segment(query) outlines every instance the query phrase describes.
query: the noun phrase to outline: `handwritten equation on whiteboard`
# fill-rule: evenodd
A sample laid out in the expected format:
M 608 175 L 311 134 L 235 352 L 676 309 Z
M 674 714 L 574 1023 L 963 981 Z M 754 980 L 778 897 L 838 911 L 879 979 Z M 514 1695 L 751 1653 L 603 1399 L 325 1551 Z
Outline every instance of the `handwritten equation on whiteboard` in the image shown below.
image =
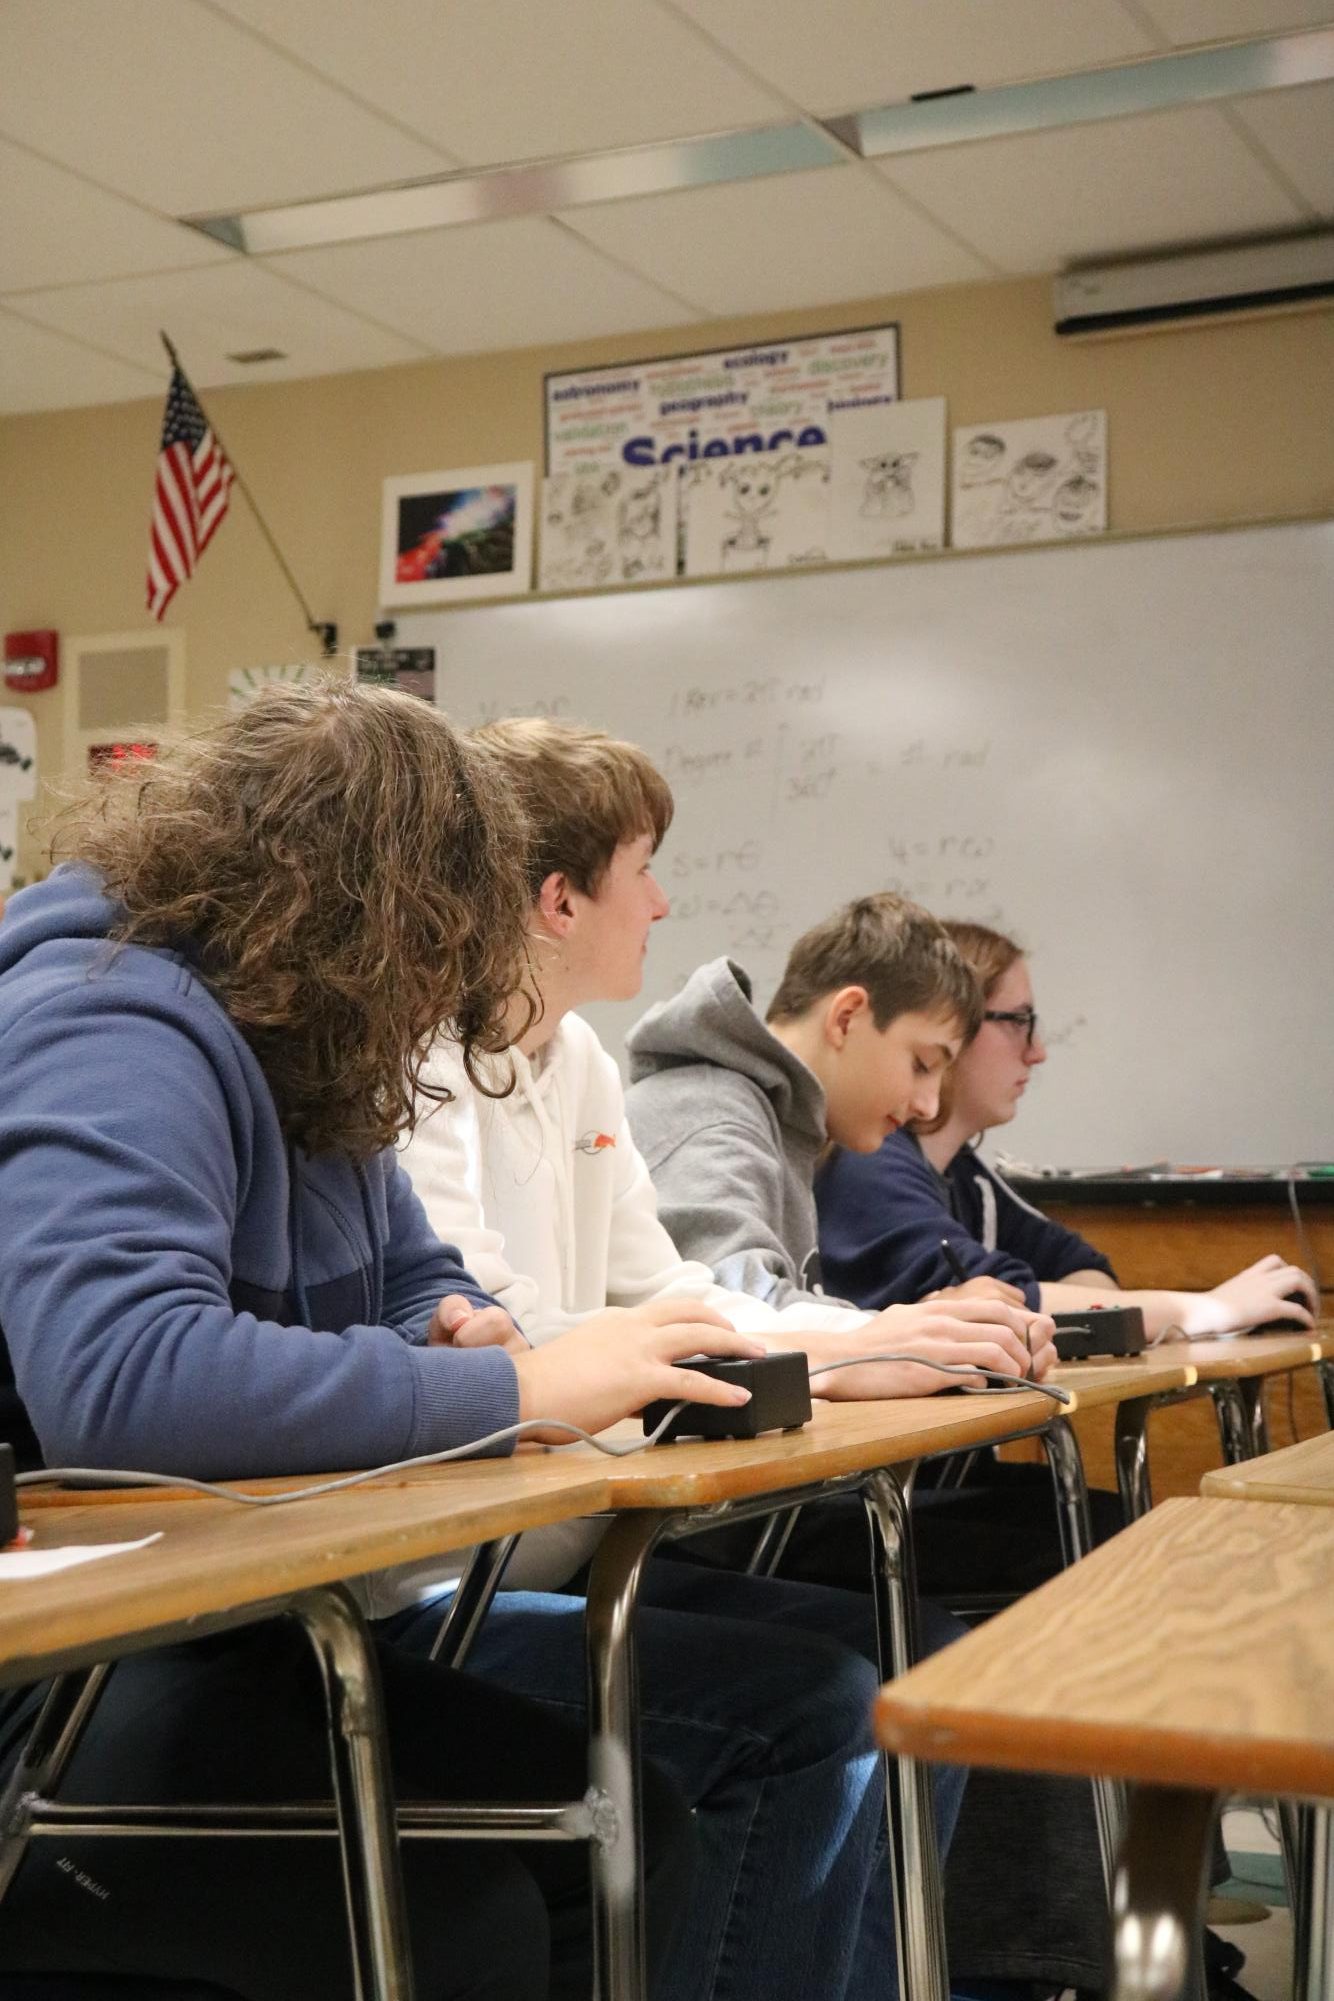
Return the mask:
M 635 689 L 636 734 L 673 789 L 677 813 L 656 865 L 672 909 L 654 935 L 646 993 L 676 992 L 698 963 L 726 952 L 748 968 L 759 992 L 773 986 L 795 938 L 847 894 L 891 889 L 938 912 L 1004 927 L 1005 839 L 978 809 L 979 782 L 993 755 L 989 737 L 909 734 L 887 748 L 883 726 L 868 736 L 829 674 L 799 674 L 749 674 L 664 688 L 660 702 Z M 523 713 L 570 721 L 585 719 L 573 693 L 549 686 L 523 700 L 488 694 L 467 721 Z M 588 719 L 615 732 L 618 722 L 605 699 Z M 837 885 L 832 887 L 831 862 L 837 858 Z

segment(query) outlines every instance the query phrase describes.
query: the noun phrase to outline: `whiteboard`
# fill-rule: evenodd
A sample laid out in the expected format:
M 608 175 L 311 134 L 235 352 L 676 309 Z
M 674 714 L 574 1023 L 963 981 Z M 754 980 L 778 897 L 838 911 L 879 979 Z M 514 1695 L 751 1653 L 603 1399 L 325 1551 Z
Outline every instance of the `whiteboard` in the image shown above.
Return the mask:
M 1334 521 L 892 562 L 887 564 L 413 615 L 399 621 L 402 644 L 437 646 L 439 701 L 464 726 L 503 714 L 542 713 L 594 724 L 643 743 L 672 783 L 678 808 L 657 869 L 674 909 L 653 935 L 642 1002 L 588 1011 L 612 1048 L 645 1005 L 677 989 L 696 964 L 726 951 L 748 968 L 763 1005 L 799 932 L 853 894 L 899 888 L 943 915 L 972 917 L 1014 932 L 1028 947 L 1049 1056 L 1002 1144 L 1027 1160 L 1068 1166 L 1172 1160 L 1236 1165 L 1334 1158 L 1334 814 Z

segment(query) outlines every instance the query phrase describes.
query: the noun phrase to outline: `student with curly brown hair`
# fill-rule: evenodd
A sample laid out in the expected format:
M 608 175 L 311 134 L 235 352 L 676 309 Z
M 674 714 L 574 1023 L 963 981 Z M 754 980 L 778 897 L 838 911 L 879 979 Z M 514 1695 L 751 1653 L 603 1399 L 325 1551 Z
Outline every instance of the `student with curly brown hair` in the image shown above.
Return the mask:
M 364 1466 L 471 1442 L 529 1416 L 561 1416 L 595 1429 L 662 1395 L 737 1401 L 735 1393 L 674 1365 L 699 1348 L 746 1353 L 755 1347 L 699 1302 L 600 1316 L 534 1353 L 431 1230 L 389 1143 L 410 1126 L 427 1048 L 446 1026 L 472 1063 L 507 1040 L 527 908 L 523 831 L 501 785 L 433 707 L 396 693 L 335 686 L 271 693 L 100 794 L 66 826 L 64 866 L 9 901 L 0 930 L 0 1215 L 0 1312 L 30 1450 L 45 1461 L 221 1477 Z M 337 1851 L 331 1843 L 79 1841 L 35 1843 L 0 1911 L 0 1985 L 42 1972 L 127 1994 L 215 1992 L 254 2001 L 337 2001 L 352 1994 Z M 328 1796 L 323 1716 L 314 1656 L 283 1621 L 118 1664 L 66 1776 L 70 1799 L 227 1802 Z M 408 1844 L 404 1862 L 419 1997 L 506 2001 L 590 1991 L 586 1860 L 580 1847 Z M 587 1783 L 581 1720 L 414 1655 L 384 1633 L 378 1644 L 396 1793 L 406 1799 L 576 1797 Z M 882 1806 L 865 1746 L 863 1663 L 832 1648 L 788 1652 L 789 1676 L 846 1674 L 848 1723 L 809 1783 L 838 1797 L 852 1877 L 864 1889 Z M 692 1837 L 676 1785 L 646 1769 L 649 1941 L 655 1966 L 689 1894 Z M 702 1817 L 768 1778 L 739 1708 L 692 1803 Z M 715 1680 L 719 1637 L 708 1620 L 680 1618 L 676 1650 L 703 1690 Z M 32 1690 L 0 1703 L 0 1764 L 11 1763 L 37 1703 Z M 502 1338 L 471 1348 L 451 1341 L 462 1320 Z

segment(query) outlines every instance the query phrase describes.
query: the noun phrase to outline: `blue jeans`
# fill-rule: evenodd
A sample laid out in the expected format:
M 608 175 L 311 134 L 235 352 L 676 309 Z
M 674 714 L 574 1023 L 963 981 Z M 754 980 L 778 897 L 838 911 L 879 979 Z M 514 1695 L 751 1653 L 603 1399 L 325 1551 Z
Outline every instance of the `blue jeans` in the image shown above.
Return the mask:
M 642 1750 L 673 1776 L 696 1811 L 700 1850 L 691 1903 L 655 1992 L 655 2001 L 892 2001 L 897 1987 L 882 1770 L 869 1727 L 878 1678 L 873 1610 L 869 1597 L 824 1586 L 756 1577 L 657 1558 L 646 1565 L 637 1626 Z M 469 1659 L 468 1670 L 582 1721 L 586 1710 L 582 1598 L 564 1593 L 500 1592 Z M 439 1601 L 387 1622 L 397 1644 L 428 1647 L 441 1617 Z M 967 1775 L 962 1769 L 942 1767 L 936 1773 L 937 1818 L 943 1844 L 952 1832 Z M 933 1652 L 963 1630 L 935 1606 L 922 1606 L 923 1649 Z

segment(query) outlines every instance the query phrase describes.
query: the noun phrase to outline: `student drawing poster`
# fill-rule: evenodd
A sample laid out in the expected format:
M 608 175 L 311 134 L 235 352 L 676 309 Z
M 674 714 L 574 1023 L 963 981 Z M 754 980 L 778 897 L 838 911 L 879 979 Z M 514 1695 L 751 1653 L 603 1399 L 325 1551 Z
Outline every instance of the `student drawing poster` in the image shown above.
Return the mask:
M 0 896 L 12 889 L 17 862 L 19 819 L 19 802 L 14 794 L 0 791 Z
M 877 408 L 833 412 L 829 422 L 831 468 L 829 554 L 832 559 L 868 558 L 944 547 L 945 534 L 946 399 L 930 398 L 896 403 Z
M 828 450 L 820 448 L 743 454 L 691 466 L 682 478 L 689 485 L 685 519 L 685 569 L 688 576 L 773 571 L 828 561 L 830 466 Z
M 35 799 L 37 786 L 37 757 L 35 723 L 31 711 L 17 706 L 0 706 L 0 805 L 8 801 Z
M 1107 527 L 1106 412 L 1100 410 L 1031 419 L 978 425 L 955 429 L 952 490 L 952 542 L 955 547 L 995 546 L 1098 534 Z
M 538 588 L 550 591 L 653 582 L 677 574 L 677 484 L 673 467 L 629 467 L 585 468 L 549 476 L 542 485 Z

